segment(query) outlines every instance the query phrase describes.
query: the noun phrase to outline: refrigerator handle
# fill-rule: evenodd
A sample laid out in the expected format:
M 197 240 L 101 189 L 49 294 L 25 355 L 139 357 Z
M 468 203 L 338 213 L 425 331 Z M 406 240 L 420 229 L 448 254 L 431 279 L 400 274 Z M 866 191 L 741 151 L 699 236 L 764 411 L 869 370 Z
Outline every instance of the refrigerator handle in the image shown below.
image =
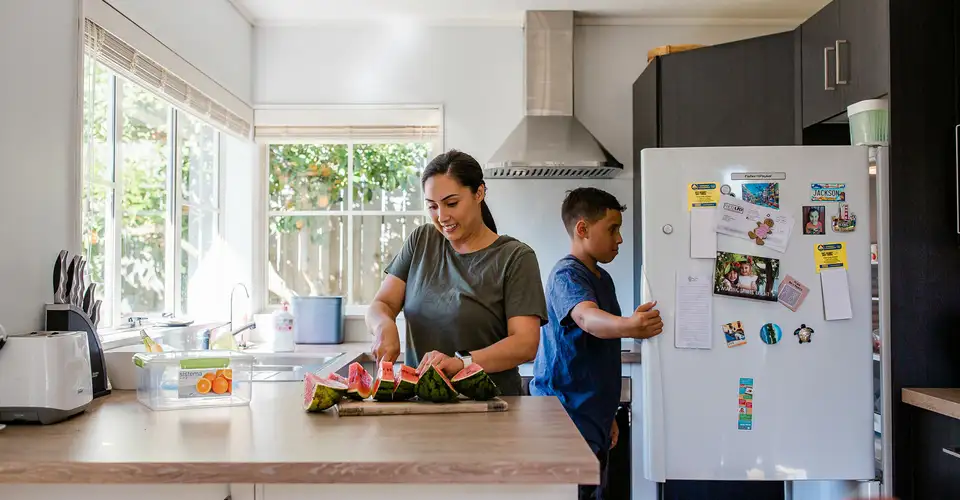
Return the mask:
M 824 47 L 824 91 L 831 91 L 835 90 L 835 87 L 830 86 L 829 78 L 830 74 L 829 69 L 829 51 L 835 51 L 835 47 Z

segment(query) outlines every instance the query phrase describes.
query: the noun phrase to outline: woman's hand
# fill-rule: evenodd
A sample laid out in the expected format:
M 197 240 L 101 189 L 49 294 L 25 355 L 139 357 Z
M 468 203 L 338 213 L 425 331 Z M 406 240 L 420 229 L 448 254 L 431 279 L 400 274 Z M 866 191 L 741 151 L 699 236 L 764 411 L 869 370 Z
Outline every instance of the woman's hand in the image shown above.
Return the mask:
M 399 357 L 400 351 L 400 345 L 398 328 L 395 322 L 386 322 L 379 330 L 376 334 L 372 346 L 372 352 L 378 364 L 384 360 L 388 361 L 392 363 Z
M 439 351 L 430 351 L 424 355 L 417 369 L 418 376 L 422 374 L 425 369 L 430 365 L 436 365 L 445 375 L 450 376 L 454 375 L 464 368 L 463 361 L 457 358 L 451 357 Z

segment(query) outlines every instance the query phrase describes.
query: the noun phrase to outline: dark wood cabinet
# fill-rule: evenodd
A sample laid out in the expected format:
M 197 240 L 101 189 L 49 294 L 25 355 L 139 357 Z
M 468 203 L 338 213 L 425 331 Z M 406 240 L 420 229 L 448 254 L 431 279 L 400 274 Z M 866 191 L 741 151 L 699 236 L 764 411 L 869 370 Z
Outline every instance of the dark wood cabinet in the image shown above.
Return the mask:
M 848 105 L 867 99 L 871 99 L 887 94 L 889 89 L 889 6 L 885 0 L 834 0 L 801 25 L 802 121 L 804 127 L 816 124 L 844 113 Z
M 818 123 L 843 112 L 842 93 L 838 86 L 837 77 L 837 68 L 836 43 L 840 29 L 840 8 L 837 0 L 826 6 L 801 25 L 801 44 L 802 122 L 804 127 Z

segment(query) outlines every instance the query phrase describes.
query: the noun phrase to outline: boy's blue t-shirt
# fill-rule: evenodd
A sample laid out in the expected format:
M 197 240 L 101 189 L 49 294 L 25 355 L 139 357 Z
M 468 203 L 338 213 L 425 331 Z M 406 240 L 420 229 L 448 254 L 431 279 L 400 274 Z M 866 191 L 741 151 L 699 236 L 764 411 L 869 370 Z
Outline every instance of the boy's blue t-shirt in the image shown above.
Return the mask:
M 599 278 L 576 258 L 569 254 L 559 261 L 552 270 L 546 285 L 548 324 L 541 328 L 541 339 L 534 365 L 534 377 L 530 385 L 531 395 L 554 395 L 558 397 L 582 435 L 596 454 L 610 447 L 610 432 L 619 403 L 621 384 L 621 339 L 601 339 L 583 331 L 572 319 L 571 314 L 575 306 L 584 301 L 595 302 L 601 310 L 620 317 L 621 313 L 612 277 L 601 268 Z

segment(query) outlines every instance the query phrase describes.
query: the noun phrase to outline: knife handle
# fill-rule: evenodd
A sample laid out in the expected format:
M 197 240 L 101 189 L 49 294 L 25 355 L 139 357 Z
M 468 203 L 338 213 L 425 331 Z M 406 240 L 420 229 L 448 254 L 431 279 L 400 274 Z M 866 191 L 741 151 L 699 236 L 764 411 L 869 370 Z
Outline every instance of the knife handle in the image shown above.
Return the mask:
M 93 282 L 88 285 L 84 294 L 81 309 L 89 316 L 92 311 L 92 307 L 94 302 L 97 286 L 97 283 Z
M 90 319 L 93 326 L 96 331 L 100 320 L 100 309 L 102 304 L 102 300 L 96 300 L 93 305 L 90 312 Z

